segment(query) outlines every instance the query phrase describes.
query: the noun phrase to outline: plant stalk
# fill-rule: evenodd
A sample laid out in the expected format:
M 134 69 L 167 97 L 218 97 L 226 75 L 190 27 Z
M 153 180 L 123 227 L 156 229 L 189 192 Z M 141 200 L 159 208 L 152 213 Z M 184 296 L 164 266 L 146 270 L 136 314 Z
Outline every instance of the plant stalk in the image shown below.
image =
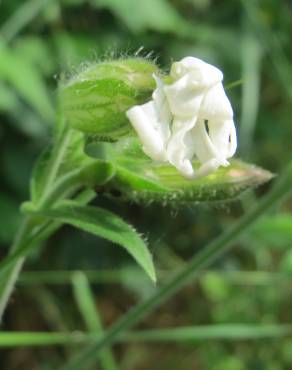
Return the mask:
M 0 298 L 1 296 L 0 305 L 0 324 L 1 324 L 4 311 L 8 303 L 10 297 L 12 293 L 16 282 L 23 265 L 24 261 L 24 257 L 18 259 L 14 266 L 7 271 L 5 276 L 7 277 L 5 283 L 1 284 L 0 289 Z M 25 218 L 15 238 L 15 240 L 11 247 L 11 254 L 20 248 L 22 244 L 24 239 L 30 231 L 29 222 L 29 218 Z
M 57 175 L 58 170 L 61 164 L 70 140 L 71 131 L 65 128 L 60 138 L 52 151 L 52 156 L 50 160 L 47 176 L 47 181 L 43 191 L 43 196 L 38 206 L 40 207 L 44 204 L 47 204 L 47 198 L 53 183 Z M 16 282 L 25 260 L 25 256 L 20 256 L 14 263 L 4 274 L 6 274 L 0 279 L 2 280 L 0 288 L 0 324 L 1 324 L 4 312 L 14 288 Z M 30 245 L 34 239 L 31 233 L 36 225 L 31 222 L 32 218 L 27 216 L 23 221 L 23 222 L 15 238 L 15 240 L 11 247 L 9 254 L 10 256 L 22 249 Z M 41 227 L 43 222 L 39 226 Z

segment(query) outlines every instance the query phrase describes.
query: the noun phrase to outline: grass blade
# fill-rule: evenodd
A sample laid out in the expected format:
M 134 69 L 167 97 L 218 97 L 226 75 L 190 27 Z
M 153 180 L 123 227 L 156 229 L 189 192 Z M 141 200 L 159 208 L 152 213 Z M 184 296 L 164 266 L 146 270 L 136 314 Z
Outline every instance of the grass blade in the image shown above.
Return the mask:
M 198 342 L 208 340 L 224 340 L 229 341 L 240 340 L 255 340 L 267 338 L 278 338 L 292 335 L 292 324 L 286 324 L 278 325 L 274 324 L 264 325 L 228 324 L 220 324 L 216 325 L 207 325 L 187 327 L 182 327 L 171 329 L 138 331 L 125 333 L 115 341 L 122 342 L 136 342 L 140 341 L 145 342 L 179 342 L 183 343 L 188 342 Z M 67 333 L 45 332 L 2 332 L 0 335 L 0 348 L 17 347 L 38 347 L 58 345 L 63 346 L 84 344 L 98 341 L 100 338 L 100 334 L 94 333 L 85 333 L 79 332 Z
M 72 281 L 74 294 L 77 305 L 89 332 L 94 333 L 98 335 L 103 333 L 102 323 L 97 310 L 95 299 L 91 290 L 90 285 L 86 276 L 83 272 L 78 272 L 73 275 Z M 114 358 L 113 354 L 109 348 L 107 348 L 100 352 L 100 359 L 103 370 L 117 370 L 118 368 Z

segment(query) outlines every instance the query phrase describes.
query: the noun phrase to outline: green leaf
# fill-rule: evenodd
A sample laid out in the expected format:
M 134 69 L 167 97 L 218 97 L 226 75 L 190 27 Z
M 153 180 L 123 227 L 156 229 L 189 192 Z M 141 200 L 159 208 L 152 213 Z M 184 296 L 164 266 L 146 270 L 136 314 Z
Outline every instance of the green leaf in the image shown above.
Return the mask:
M 18 228 L 20 224 L 21 218 L 19 211 L 19 205 L 14 199 L 10 197 L 5 194 L 0 194 L 0 221 L 1 219 L 0 226 L 0 242 L 6 243 L 10 243 L 13 239 Z
M 19 248 L 12 253 L 7 255 L 5 258 L 0 261 L 0 279 L 1 281 L 4 272 L 11 266 L 21 257 L 25 256 L 35 248 L 39 245 L 39 243 L 47 239 L 62 226 L 62 222 L 54 221 L 53 218 L 52 222 L 48 222 L 43 224 L 33 235 L 27 235 L 27 239 L 23 241 Z M 74 200 L 75 204 L 82 206 L 87 204 L 94 199 L 96 195 L 94 191 L 90 189 L 86 189 L 77 195 Z M 21 207 L 24 213 L 31 214 L 37 214 L 34 207 L 32 206 L 31 202 L 24 202 Z
M 125 248 L 145 271 L 153 281 L 156 281 L 155 271 L 151 255 L 145 243 L 141 237 L 132 226 L 128 224 L 115 214 L 97 207 L 87 206 L 81 206 L 72 201 L 66 201 L 61 205 L 53 209 L 43 211 L 41 214 L 46 217 L 71 225 L 120 245 Z
M 182 29 L 186 28 L 186 23 L 173 6 L 165 0 L 149 0 L 145 1 L 129 0 L 93 0 L 92 3 L 99 7 L 104 7 L 109 9 L 120 19 L 134 32 L 139 32 L 149 29 L 164 32 L 173 31 L 171 32 L 179 33 Z
M 22 58 L 22 55 L 15 51 L 5 49 L 3 45 L 0 45 L 1 48 L 0 53 L 0 78 L 12 85 L 20 96 L 34 109 L 39 113 L 46 122 L 51 121 L 53 117 L 53 110 L 49 95 L 45 85 L 45 81 L 38 69 L 28 61 Z
M 290 247 L 291 242 L 292 238 L 292 215 L 285 213 L 273 215 L 271 216 L 267 216 L 261 219 L 256 223 L 252 227 L 250 234 L 257 242 L 261 242 L 265 246 L 272 246 L 276 248 L 283 248 Z

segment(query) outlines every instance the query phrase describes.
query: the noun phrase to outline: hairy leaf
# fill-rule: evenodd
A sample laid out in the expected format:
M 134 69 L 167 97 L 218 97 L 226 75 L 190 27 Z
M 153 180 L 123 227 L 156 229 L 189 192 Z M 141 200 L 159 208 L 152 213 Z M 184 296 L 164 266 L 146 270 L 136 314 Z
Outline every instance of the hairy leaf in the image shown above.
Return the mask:
M 98 236 L 104 238 L 125 248 L 145 271 L 154 282 L 156 279 L 154 267 L 151 255 L 144 241 L 134 228 L 112 212 L 95 207 L 89 206 L 81 206 L 70 200 L 55 208 L 50 210 L 43 211 L 42 215 L 64 223 L 66 223 Z

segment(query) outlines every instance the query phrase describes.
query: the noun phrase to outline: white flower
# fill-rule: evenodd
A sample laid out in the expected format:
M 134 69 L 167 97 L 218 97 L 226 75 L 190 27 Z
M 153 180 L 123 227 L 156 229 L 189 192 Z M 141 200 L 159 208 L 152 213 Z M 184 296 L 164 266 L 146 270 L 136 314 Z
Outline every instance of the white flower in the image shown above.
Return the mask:
M 235 126 L 233 120 L 233 110 L 222 85 L 223 75 L 219 69 L 196 58 L 187 57 L 173 64 L 170 73 L 174 82 L 169 85 L 162 82 L 158 77 L 154 76 L 157 86 L 152 95 L 152 100 L 146 104 L 130 108 L 126 113 L 133 127 L 137 133 L 142 143 L 144 152 L 152 159 L 158 161 L 167 161 L 177 168 L 182 175 L 189 178 L 196 178 L 208 175 L 213 172 L 220 166 L 229 166 L 228 158 L 234 155 L 237 146 Z M 201 166 L 198 170 L 194 171 L 192 164 L 194 157 L 200 161 Z

